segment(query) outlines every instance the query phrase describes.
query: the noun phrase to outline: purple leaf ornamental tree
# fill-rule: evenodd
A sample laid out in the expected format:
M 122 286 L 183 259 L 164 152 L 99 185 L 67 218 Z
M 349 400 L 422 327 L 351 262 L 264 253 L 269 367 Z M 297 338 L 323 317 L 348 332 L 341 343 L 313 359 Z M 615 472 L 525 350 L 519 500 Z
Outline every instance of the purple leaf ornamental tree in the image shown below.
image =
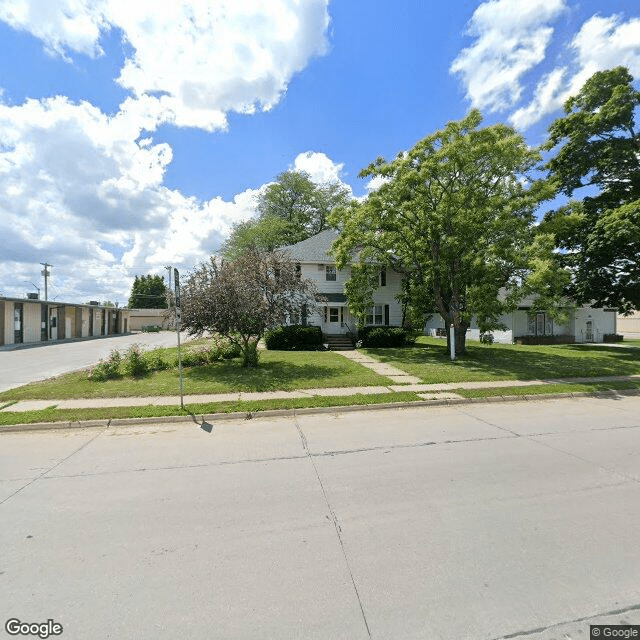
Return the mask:
M 240 346 L 243 367 L 257 366 L 259 357 L 257 345 L 265 330 L 287 323 L 292 318 L 299 317 L 305 308 L 310 311 L 316 305 L 313 282 L 301 279 L 295 263 L 281 252 L 259 252 L 254 246 L 233 261 L 227 261 L 214 257 L 199 266 L 189 277 L 182 291 L 182 325 L 191 335 L 201 335 L 205 332 L 219 333 Z

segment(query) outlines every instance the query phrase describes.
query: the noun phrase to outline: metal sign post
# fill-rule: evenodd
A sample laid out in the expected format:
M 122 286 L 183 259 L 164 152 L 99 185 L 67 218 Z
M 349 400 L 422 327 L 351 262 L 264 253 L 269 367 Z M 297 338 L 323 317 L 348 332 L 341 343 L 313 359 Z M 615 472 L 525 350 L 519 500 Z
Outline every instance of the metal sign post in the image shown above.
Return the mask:
M 176 308 L 176 322 L 177 342 L 178 354 L 179 374 L 180 386 L 181 408 L 184 409 L 183 395 L 183 377 L 181 357 L 180 332 L 181 322 L 180 294 L 179 275 L 178 269 L 174 269 L 175 300 Z
M 455 330 L 453 322 L 450 326 L 450 357 L 453 362 L 456 358 L 455 351 L 456 346 L 455 343 Z

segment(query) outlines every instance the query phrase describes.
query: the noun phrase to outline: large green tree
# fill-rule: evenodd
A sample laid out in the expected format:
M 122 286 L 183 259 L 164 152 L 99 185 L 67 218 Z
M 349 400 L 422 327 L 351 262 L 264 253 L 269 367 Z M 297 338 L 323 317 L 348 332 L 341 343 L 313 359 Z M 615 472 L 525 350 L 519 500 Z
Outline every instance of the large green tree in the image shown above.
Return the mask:
M 128 303 L 128 308 L 167 308 L 168 304 L 167 297 L 167 289 L 163 277 L 159 275 L 143 275 L 135 277 Z
M 315 184 L 305 171 L 287 171 L 280 174 L 275 182 L 269 185 L 259 197 L 257 203 L 257 218 L 236 224 L 223 248 L 223 254 L 229 259 L 236 258 L 253 246 L 264 251 L 270 251 L 283 246 L 296 243 L 322 231 L 327 227 L 327 220 L 330 213 L 335 207 L 344 205 L 348 202 L 349 194 L 348 189 L 338 182 Z
M 466 331 L 474 315 L 484 330 L 501 327 L 500 314 L 514 308 L 523 296 L 535 290 L 554 294 L 540 299 L 547 306 L 558 292 L 552 288 L 564 278 L 552 257 L 553 241 L 549 236 L 536 236 L 534 210 L 552 191 L 544 181 L 535 182 L 526 177 L 541 159 L 513 129 L 502 124 L 480 128 L 482 117 L 476 109 L 461 121 L 448 123 L 446 127 L 420 141 L 409 151 L 388 162 L 381 158 L 362 171 L 361 177 L 382 177 L 382 186 L 361 202 L 354 202 L 332 214 L 330 221 L 342 229 L 333 249 L 340 268 L 350 263 L 355 252 L 359 252 L 359 263 L 352 266 L 352 283 L 362 290 L 369 274 L 374 275 L 371 264 L 382 265 L 400 272 L 405 278 L 405 292 L 422 313 L 438 312 L 448 325 L 454 325 L 457 354 L 464 353 Z M 361 307 L 368 303 L 359 296 L 357 300 Z
M 564 195 L 583 197 L 547 214 L 543 225 L 556 235 L 558 246 L 563 250 L 558 259 L 571 269 L 573 276 L 569 291 L 578 302 L 616 308 L 623 313 L 640 307 L 640 135 L 636 129 L 635 116 L 640 103 L 640 92 L 634 89 L 632 77 L 625 67 L 595 73 L 576 95 L 564 104 L 565 115 L 550 126 L 547 148 L 556 152 L 547 165 L 551 178 Z

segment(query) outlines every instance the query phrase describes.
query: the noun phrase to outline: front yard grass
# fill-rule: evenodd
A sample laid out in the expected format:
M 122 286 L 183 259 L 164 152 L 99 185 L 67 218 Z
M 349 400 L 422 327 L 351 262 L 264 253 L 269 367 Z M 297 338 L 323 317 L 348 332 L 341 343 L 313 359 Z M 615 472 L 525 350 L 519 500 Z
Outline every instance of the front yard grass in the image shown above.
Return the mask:
M 444 339 L 421 336 L 411 348 L 363 349 L 363 352 L 419 378 L 425 383 L 440 383 L 497 380 L 522 380 L 579 377 L 630 375 L 640 374 L 640 348 L 634 344 L 626 346 L 569 344 L 544 346 L 495 344 L 485 345 L 475 341 L 467 341 L 467 354 L 451 362 Z
M 187 404 L 183 410 L 178 406 L 153 406 L 80 409 L 61 409 L 49 408 L 41 410 L 24 412 L 0 412 L 0 427 L 9 425 L 57 422 L 73 422 L 93 420 L 106 420 L 124 418 L 135 418 L 173 416 L 191 416 L 197 421 L 199 416 L 217 413 L 234 413 L 238 412 L 253 414 L 268 410 L 322 407 L 357 406 L 403 402 L 411 402 L 423 400 L 416 394 L 411 392 L 389 393 L 382 394 L 339 396 L 320 396 L 305 398 L 297 398 L 222 402 L 199 404 Z
M 222 393 L 246 391 L 267 391 L 317 388 L 384 385 L 389 383 L 388 379 L 333 352 L 304 352 L 260 351 L 260 366 L 252 369 L 241 368 L 239 359 L 209 365 L 184 368 L 184 395 Z M 97 382 L 90 379 L 87 371 L 76 372 L 48 380 L 19 387 L 0 394 L 0 404 L 23 399 L 53 399 L 119 397 L 139 397 L 179 395 L 179 377 L 177 368 L 164 371 L 157 371 L 137 379 L 125 378 Z

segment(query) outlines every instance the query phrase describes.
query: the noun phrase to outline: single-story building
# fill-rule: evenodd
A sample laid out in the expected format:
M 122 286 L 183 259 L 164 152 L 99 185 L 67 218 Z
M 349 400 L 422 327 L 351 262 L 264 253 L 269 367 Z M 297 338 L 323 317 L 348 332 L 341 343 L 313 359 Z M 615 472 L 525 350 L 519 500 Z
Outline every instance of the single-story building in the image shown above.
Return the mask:
M 130 332 L 128 309 L 101 306 L 97 303 L 85 304 L 68 303 L 30 298 L 24 299 L 0 297 L 0 345 L 8 345 L 26 343 L 37 343 L 65 339 L 95 337 Z
M 627 316 L 617 314 L 617 332 L 627 338 L 640 338 L 640 311 L 637 311 Z
M 603 342 L 606 336 L 616 334 L 616 309 L 591 308 L 587 306 L 572 308 L 568 308 L 568 321 L 564 324 L 558 324 L 548 313 L 531 310 L 531 300 L 525 300 L 514 312 L 503 315 L 500 320 L 506 326 L 505 330 L 491 330 L 494 342 L 503 343 L 523 342 L 534 343 L 588 343 Z M 444 322 L 440 315 L 436 314 L 426 323 L 425 334 L 434 336 L 446 335 Z M 474 317 L 467 333 L 467 338 L 480 340 L 480 330 Z
M 140 331 L 144 330 L 148 327 L 159 327 L 163 330 L 175 329 L 175 325 L 169 309 L 155 308 L 142 308 L 138 309 L 129 309 L 130 318 L 129 327 L 129 331 Z

